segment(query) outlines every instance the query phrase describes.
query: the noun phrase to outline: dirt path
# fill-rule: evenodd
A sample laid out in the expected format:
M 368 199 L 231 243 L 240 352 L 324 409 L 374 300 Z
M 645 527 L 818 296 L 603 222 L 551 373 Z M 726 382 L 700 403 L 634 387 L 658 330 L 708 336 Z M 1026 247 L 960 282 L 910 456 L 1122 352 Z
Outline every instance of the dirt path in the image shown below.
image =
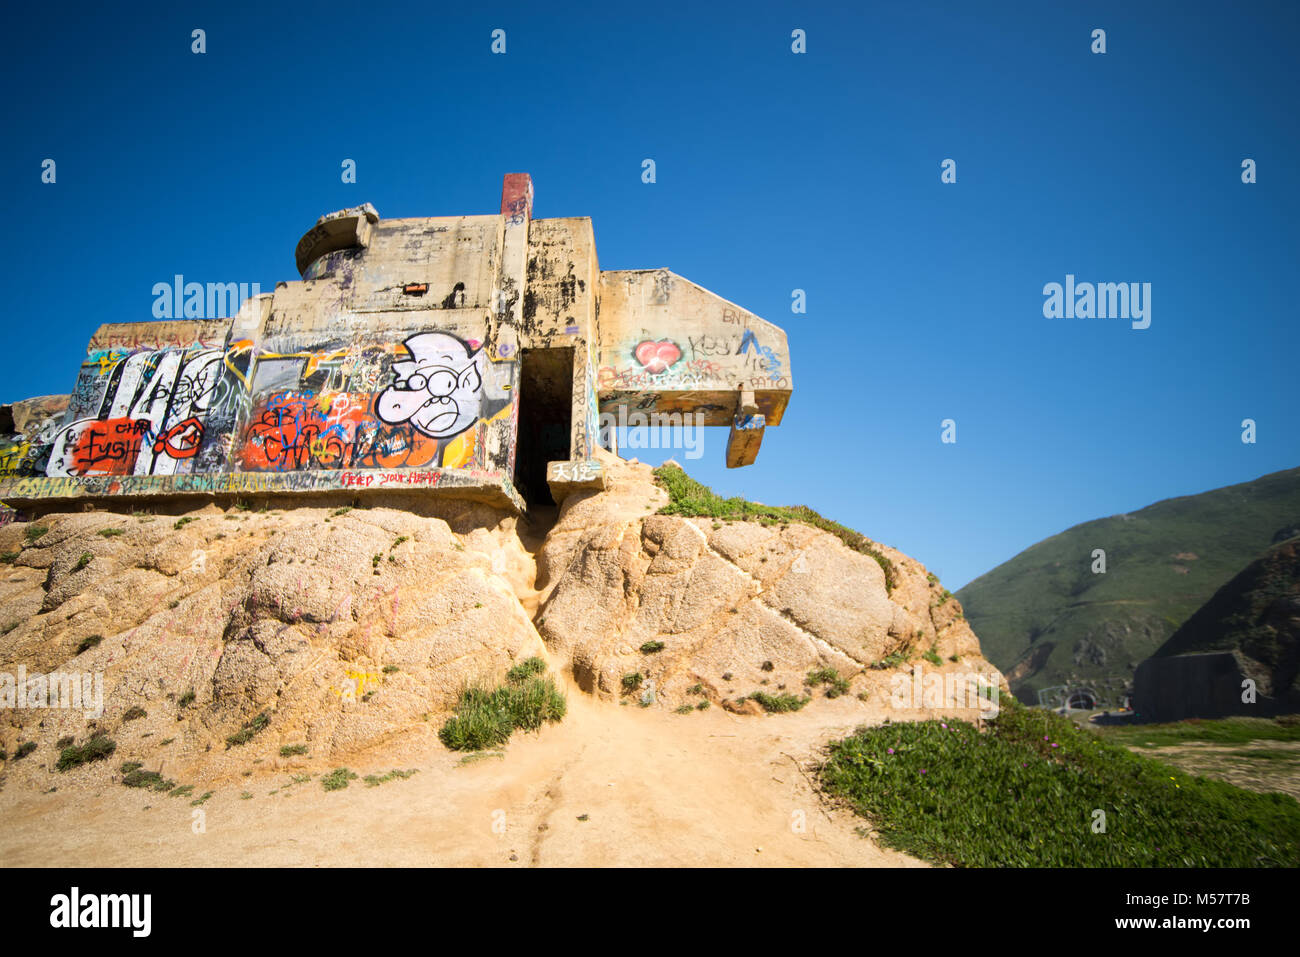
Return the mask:
M 517 734 L 501 757 L 489 756 L 468 764 L 441 748 L 399 755 L 385 753 L 351 767 L 362 775 L 400 767 L 421 769 L 415 776 L 370 788 L 357 779 L 344 791 L 324 792 L 318 778 L 269 794 L 289 781 L 288 773 L 259 775 L 219 789 L 203 807 L 205 833 L 195 834 L 190 802 L 110 784 L 97 792 L 38 794 L 10 788 L 0 793 L 0 865 L 129 866 L 529 865 L 698 866 L 704 865 L 925 866 L 884 848 L 854 832 L 863 822 L 846 811 L 825 809 L 804 776 L 820 739 L 849 731 L 864 719 L 863 704 L 824 700 L 798 714 L 744 718 L 715 709 L 683 716 L 594 700 L 571 688 L 569 716 L 537 735 Z

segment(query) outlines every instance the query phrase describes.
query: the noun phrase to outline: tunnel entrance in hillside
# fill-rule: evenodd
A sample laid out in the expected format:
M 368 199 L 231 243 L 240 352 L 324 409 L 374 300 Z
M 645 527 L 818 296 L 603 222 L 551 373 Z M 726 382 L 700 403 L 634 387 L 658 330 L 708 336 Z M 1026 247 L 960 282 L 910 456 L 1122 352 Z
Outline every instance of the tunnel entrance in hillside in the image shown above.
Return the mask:
M 518 426 L 515 461 L 514 482 L 528 505 L 555 505 L 546 480 L 547 462 L 569 459 L 572 421 L 572 395 L 574 348 L 521 349 L 521 366 Z

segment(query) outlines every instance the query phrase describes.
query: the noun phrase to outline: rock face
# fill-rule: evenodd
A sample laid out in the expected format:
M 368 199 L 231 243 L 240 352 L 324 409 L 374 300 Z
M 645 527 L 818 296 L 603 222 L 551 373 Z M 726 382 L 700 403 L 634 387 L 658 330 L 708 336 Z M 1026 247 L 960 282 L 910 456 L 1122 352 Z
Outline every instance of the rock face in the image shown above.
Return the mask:
M 538 616 L 538 629 L 550 650 L 569 662 L 582 689 L 611 697 L 625 693 L 624 676 L 640 674 L 659 704 L 677 706 L 699 702 L 701 693 L 726 707 L 755 691 L 801 695 L 808 672 L 829 667 L 850 682 L 889 656 L 913 657 L 931 652 L 947 664 L 952 656 L 963 660 L 962 667 L 992 673 L 955 598 L 947 596 L 921 565 L 884 546 L 875 546 L 892 563 L 897 581 L 890 592 L 881 565 L 824 531 L 797 523 L 763 525 L 751 522 L 646 515 L 667 502 L 646 466 L 616 465 L 608 470 L 612 487 L 605 493 L 582 493 L 569 498 L 539 557 L 539 570 L 555 582 Z
M 59 775 L 60 788 L 132 760 L 186 781 L 208 780 L 248 773 L 252 765 L 295 767 L 395 741 L 438 746 L 433 737 L 467 684 L 498 684 L 511 664 L 538 655 L 588 693 L 670 709 L 709 700 L 735 711 L 758 713 L 754 691 L 808 697 L 822 692 L 806 686 L 808 672 L 830 668 L 856 692 L 880 693 L 894 667 L 926 656 L 926 669 L 996 672 L 985 660 L 959 606 L 918 563 L 884 546 L 876 546 L 894 573 L 891 590 L 881 564 L 815 527 L 656 515 L 669 500 L 649 468 L 603 453 L 610 487 L 568 496 L 553 527 L 521 536 L 514 517 L 484 505 L 430 504 L 428 515 L 382 506 L 363 509 L 297 508 L 271 512 L 207 507 L 174 515 L 97 511 L 61 513 L 0 529 L 0 677 L 19 674 L 102 675 L 104 712 L 88 720 L 89 708 L 5 707 L 0 718 L 0 747 L 11 755 L 3 770 L 44 788 L 67 737 L 80 746 L 101 731 L 118 744 L 112 759 Z M 267 722 L 241 744 L 227 741 L 264 714 Z M 634 698 L 626 692 L 623 677 L 642 675 Z M 37 748 L 15 761 L 21 744 Z
M 318 758 L 373 745 L 397 735 L 437 731 L 425 717 L 451 708 L 462 686 L 475 679 L 496 680 L 512 662 L 545 652 L 510 583 L 532 565 L 514 533 L 513 522 L 478 506 L 452 522 L 385 508 L 336 512 L 308 507 L 276 515 L 209 508 L 181 516 L 137 516 L 99 512 L 51 515 L 35 523 L 0 529 L 0 550 L 13 560 L 0 587 L 0 671 L 104 673 L 104 715 L 92 723 L 119 743 L 117 760 L 165 757 L 173 771 L 189 771 L 197 761 L 218 772 L 276 755 L 283 745 L 303 744 Z M 0 741 L 13 754 L 18 742 L 88 736 L 85 710 L 19 709 L 5 710 Z M 226 751 L 225 740 L 264 710 L 271 724 L 245 745 Z M 145 710 L 143 718 L 124 720 L 132 707 Z

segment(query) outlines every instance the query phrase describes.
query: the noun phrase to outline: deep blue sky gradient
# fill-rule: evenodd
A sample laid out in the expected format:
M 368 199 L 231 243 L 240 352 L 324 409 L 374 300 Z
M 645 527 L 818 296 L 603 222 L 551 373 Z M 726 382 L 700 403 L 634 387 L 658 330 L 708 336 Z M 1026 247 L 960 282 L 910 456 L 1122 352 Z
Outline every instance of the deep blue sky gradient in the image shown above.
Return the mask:
M 796 389 L 782 426 L 769 430 L 755 467 L 724 469 L 725 430 L 709 430 L 704 460 L 684 464 L 717 490 L 772 503 L 805 503 L 923 561 L 954 589 L 1036 541 L 1076 523 L 1300 465 L 1297 315 L 1300 4 L 1142 3 L 713 4 L 263 4 L 25 5 L 8 12 L 2 164 L 8 216 L 0 244 L 7 279 L 2 401 L 71 389 L 87 339 L 100 322 L 151 319 L 153 283 L 172 280 L 260 282 L 294 279 L 293 245 L 322 213 L 370 200 L 384 217 L 496 213 L 503 173 L 531 172 L 538 216 L 592 216 L 602 268 L 668 267 L 787 329 Z M 1152 282 L 1152 328 L 1135 332 L 1123 321 L 1043 319 L 1043 285 L 1071 272 L 1081 280 Z M 957 160 L 958 184 L 940 184 L 940 161 Z M 940 444 L 941 419 L 958 421 L 958 443 Z M 1240 442 L 1242 418 L 1258 420 L 1258 444 Z M 1259 183 L 1240 183 L 1242 158 L 1257 160 Z M 1108 53 L 1090 53 L 1092 28 L 1107 29 Z M 808 54 L 789 52 L 794 27 L 808 31 Z M 793 288 L 807 290 L 808 314 L 790 314 Z M 490 32 L 507 30 L 507 55 L 490 54 Z M 358 161 L 358 184 L 340 183 L 344 157 Z M 190 53 L 192 28 L 207 30 L 207 54 Z M 39 182 L 44 157 L 58 161 L 56 185 Z M 656 159 L 658 183 L 641 183 L 641 160 Z

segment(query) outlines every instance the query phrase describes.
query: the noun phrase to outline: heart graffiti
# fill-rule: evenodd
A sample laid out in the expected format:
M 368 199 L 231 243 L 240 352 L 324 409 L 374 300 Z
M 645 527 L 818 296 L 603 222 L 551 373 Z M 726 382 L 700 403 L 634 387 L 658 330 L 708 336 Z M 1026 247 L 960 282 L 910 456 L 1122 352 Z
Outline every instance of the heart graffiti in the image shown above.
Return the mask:
M 665 339 L 657 341 L 646 340 L 639 343 L 634 350 L 635 357 L 647 373 L 656 374 L 664 372 L 681 358 L 681 351 L 677 344 L 670 340 Z

